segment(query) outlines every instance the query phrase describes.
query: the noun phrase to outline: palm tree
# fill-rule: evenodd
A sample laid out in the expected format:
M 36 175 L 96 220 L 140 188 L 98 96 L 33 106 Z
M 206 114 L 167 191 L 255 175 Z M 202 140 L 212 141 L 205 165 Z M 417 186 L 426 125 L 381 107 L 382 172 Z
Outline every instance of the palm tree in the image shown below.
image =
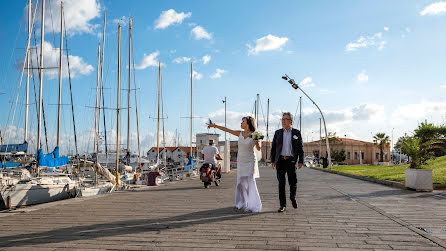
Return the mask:
M 402 143 L 401 149 L 403 153 L 409 156 L 411 160 L 410 168 L 421 168 L 422 165 L 426 164 L 427 160 L 431 159 L 435 157 L 434 150 L 438 149 L 438 145 L 440 141 L 430 140 L 426 142 L 422 143 L 422 140 L 418 138 L 413 136 L 414 137 L 407 137 Z
M 383 162 L 384 148 L 389 146 L 390 144 L 390 140 L 389 136 L 388 136 L 384 133 L 378 133 L 373 137 L 374 139 L 373 141 L 375 145 L 379 147 L 380 151 L 380 162 Z

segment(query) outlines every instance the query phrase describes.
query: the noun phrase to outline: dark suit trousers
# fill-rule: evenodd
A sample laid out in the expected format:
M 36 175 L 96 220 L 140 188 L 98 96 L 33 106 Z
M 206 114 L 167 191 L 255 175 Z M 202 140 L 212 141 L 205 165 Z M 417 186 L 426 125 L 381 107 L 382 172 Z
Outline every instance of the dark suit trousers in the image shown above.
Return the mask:
M 279 158 L 279 159 L 276 166 L 277 173 L 277 177 L 279 184 L 279 194 L 280 206 L 285 208 L 286 204 L 286 199 L 285 190 L 286 180 L 285 175 L 287 175 L 290 188 L 290 198 L 291 200 L 295 200 L 296 196 L 297 184 L 297 179 L 296 172 L 295 163 L 293 163 L 291 159 L 289 160 L 285 160 L 281 158 Z

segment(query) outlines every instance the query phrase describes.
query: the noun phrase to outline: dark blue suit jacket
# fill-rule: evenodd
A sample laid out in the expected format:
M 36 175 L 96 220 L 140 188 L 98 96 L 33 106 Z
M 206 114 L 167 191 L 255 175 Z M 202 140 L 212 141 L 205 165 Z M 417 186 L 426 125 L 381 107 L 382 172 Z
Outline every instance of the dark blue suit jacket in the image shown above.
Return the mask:
M 299 130 L 292 128 L 292 135 L 291 139 L 292 143 L 292 150 L 294 158 L 293 161 L 295 164 L 298 160 L 298 163 L 303 163 L 304 159 L 304 154 L 301 134 Z M 277 164 L 278 161 L 282 151 L 283 143 L 283 133 L 284 129 L 283 128 L 276 131 L 272 142 L 270 158 L 273 163 Z

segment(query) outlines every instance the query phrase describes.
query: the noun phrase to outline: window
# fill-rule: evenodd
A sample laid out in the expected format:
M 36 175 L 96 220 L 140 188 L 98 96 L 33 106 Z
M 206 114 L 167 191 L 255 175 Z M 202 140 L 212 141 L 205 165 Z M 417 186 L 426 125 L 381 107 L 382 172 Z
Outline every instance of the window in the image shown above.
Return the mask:
M 389 154 L 385 153 L 385 160 L 388 160 L 388 155 Z
M 379 158 L 379 153 L 375 153 L 375 157 L 377 161 Z
M 347 155 L 349 155 L 347 157 L 349 161 L 351 158 L 351 153 L 349 151 Z
M 361 152 L 361 159 L 364 159 L 364 152 Z
M 356 151 L 354 154 L 354 159 L 357 160 L 358 158 L 358 153 Z

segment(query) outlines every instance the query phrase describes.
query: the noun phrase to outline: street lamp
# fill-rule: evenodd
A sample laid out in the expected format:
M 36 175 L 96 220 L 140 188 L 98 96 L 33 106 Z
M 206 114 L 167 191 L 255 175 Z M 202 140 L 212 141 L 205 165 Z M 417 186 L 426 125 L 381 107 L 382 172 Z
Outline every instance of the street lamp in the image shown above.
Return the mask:
M 300 89 L 305 96 L 315 105 L 321 114 L 324 125 L 325 132 L 326 138 L 326 145 L 328 157 L 328 163 L 330 168 L 332 167 L 331 160 L 331 156 L 327 132 L 325 119 L 323 114 L 321 110 L 317 104 L 300 88 L 299 87 L 297 83 L 287 75 L 281 77 L 285 80 L 295 89 Z

